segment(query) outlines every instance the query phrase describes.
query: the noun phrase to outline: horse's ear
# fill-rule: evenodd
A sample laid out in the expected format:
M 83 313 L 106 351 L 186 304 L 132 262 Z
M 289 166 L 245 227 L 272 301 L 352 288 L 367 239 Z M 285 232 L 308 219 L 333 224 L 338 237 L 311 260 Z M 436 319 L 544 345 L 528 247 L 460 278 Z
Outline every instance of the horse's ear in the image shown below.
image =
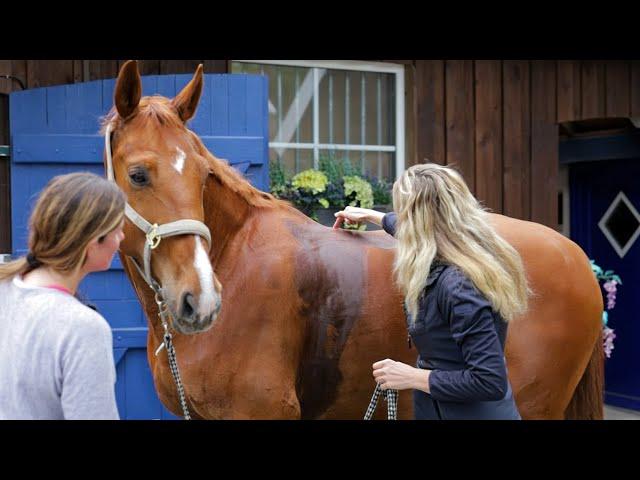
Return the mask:
M 135 113 L 141 98 L 142 87 L 141 80 L 138 70 L 137 61 L 133 60 L 129 60 L 122 66 L 117 79 L 114 96 L 114 101 L 117 111 L 121 118 L 126 119 Z
M 191 80 L 183 89 L 172 101 L 173 105 L 177 110 L 179 115 L 183 122 L 185 122 L 191 118 L 192 118 L 195 113 L 202 92 L 203 82 L 203 65 L 200 64 Z

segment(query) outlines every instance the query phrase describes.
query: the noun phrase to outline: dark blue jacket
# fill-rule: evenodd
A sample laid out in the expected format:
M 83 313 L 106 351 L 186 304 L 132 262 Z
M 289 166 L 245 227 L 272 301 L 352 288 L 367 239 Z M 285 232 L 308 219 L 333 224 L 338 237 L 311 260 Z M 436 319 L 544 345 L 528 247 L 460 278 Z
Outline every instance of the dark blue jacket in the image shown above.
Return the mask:
M 493 311 L 491 304 L 462 271 L 455 266 L 434 261 L 427 278 L 425 289 L 420 297 L 418 315 L 414 322 L 407 316 L 409 334 L 419 353 L 417 367 L 432 370 L 429 380 L 430 394 L 414 389 L 414 410 L 416 419 L 520 419 L 508 380 L 504 355 L 507 324 L 498 313 Z M 390 213 L 383 218 L 383 227 L 391 236 L 395 234 L 396 214 Z

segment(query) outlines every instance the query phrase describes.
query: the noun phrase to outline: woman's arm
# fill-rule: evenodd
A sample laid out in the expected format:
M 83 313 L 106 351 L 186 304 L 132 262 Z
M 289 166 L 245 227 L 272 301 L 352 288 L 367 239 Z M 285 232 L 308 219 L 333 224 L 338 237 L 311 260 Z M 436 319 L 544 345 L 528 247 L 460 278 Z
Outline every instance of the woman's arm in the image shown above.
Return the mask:
M 494 401 L 503 399 L 509 387 L 503 350 L 495 326 L 491 305 L 475 287 L 469 279 L 458 273 L 454 273 L 444 280 L 438 299 L 443 313 L 449 321 L 452 335 L 456 343 L 460 346 L 465 365 L 464 369 L 451 371 L 433 370 L 429 377 L 429 392 L 435 400 L 455 402 Z

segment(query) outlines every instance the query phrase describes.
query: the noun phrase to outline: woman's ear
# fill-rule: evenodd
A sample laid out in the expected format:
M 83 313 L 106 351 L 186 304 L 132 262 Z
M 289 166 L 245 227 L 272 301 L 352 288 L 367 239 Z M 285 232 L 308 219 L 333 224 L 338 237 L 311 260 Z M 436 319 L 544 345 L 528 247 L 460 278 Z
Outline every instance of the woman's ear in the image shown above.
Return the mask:
M 95 249 L 98 244 L 99 243 L 98 238 L 92 238 L 87 245 L 85 252 L 85 259 L 84 264 L 86 264 L 88 259 L 93 256 L 93 253 Z

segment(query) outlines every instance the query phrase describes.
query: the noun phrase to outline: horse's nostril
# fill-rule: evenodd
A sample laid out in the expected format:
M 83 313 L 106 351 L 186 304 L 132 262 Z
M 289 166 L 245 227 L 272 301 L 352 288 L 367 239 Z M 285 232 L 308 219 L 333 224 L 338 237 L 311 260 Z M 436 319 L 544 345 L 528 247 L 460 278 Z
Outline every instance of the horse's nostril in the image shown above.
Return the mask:
M 181 316 L 187 319 L 193 320 L 196 305 L 195 304 L 195 299 L 191 293 L 186 293 L 183 298 Z

